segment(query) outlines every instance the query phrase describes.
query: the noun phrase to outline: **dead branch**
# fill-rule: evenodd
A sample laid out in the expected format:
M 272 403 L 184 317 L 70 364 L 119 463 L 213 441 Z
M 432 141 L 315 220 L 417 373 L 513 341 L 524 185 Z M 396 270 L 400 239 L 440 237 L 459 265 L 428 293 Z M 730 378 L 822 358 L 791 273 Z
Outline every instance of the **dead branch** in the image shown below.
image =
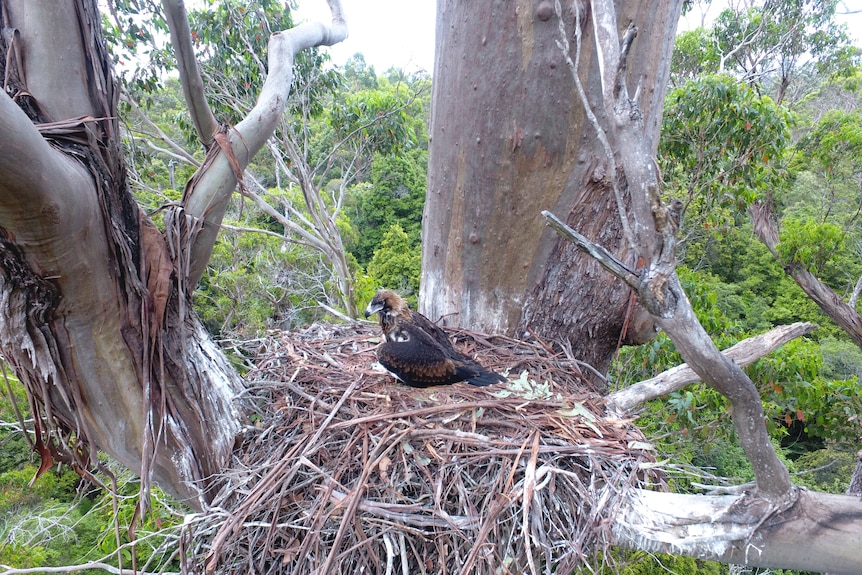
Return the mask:
M 636 383 L 626 388 L 611 394 L 607 398 L 608 409 L 625 413 L 648 401 L 665 395 L 701 380 L 691 367 L 684 363 L 647 380 Z M 723 351 L 723 355 L 742 367 L 748 366 L 782 346 L 786 342 L 812 332 L 817 326 L 807 322 L 798 322 L 794 324 L 779 326 L 765 333 L 746 339 Z

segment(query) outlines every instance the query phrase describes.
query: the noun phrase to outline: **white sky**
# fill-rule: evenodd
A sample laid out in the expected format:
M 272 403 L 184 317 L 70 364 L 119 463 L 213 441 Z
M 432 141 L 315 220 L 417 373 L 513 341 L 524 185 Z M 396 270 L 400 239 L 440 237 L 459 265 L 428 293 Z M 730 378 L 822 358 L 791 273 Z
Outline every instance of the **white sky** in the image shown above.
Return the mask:
M 381 74 L 391 67 L 403 68 L 407 72 L 424 70 L 433 75 L 436 13 L 436 0 L 341 0 L 348 20 L 349 37 L 341 43 L 328 49 L 335 64 L 342 64 L 357 52 L 362 53 L 367 63 L 375 68 L 376 73 Z M 331 17 L 326 0 L 300 0 L 298 9 L 294 14 L 296 21 L 315 20 L 329 21 Z M 848 16 L 838 16 L 838 22 L 847 22 L 849 31 L 857 46 L 862 46 L 862 12 Z M 680 23 L 680 27 L 689 28 L 700 25 L 702 14 L 696 6 Z M 862 0 L 843 0 L 837 11 L 862 10 Z M 706 15 L 707 23 L 716 16 L 725 2 L 714 0 Z
M 408 72 L 424 70 L 433 75 L 435 40 L 436 0 L 341 0 L 347 19 L 349 35 L 344 42 L 327 48 L 335 64 L 342 64 L 355 53 L 362 53 L 367 64 L 374 66 L 376 74 L 381 74 L 391 67 L 401 68 Z M 298 10 L 294 12 L 294 19 L 297 23 L 307 20 L 329 21 L 332 17 L 326 0 L 299 0 Z

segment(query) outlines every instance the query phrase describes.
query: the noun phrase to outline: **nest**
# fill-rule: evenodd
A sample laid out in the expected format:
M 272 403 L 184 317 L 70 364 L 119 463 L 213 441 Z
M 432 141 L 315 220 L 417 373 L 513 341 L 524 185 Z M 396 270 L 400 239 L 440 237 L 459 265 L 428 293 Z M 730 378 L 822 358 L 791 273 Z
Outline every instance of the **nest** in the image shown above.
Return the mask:
M 615 507 L 626 488 L 656 483 L 654 458 L 642 434 L 630 422 L 602 416 L 601 398 L 591 389 L 573 361 L 552 355 L 544 345 L 454 331 L 457 346 L 491 369 L 509 370 L 509 385 L 478 388 L 464 384 L 424 389 L 407 388 L 373 367 L 380 330 L 365 325 L 317 326 L 298 333 L 277 334 L 255 342 L 253 369 L 247 376 L 249 392 L 259 409 L 234 456 L 230 473 L 218 478 L 216 498 L 202 523 L 194 525 L 192 562 L 204 562 L 206 571 L 222 573 L 507 573 L 570 572 L 608 546 Z

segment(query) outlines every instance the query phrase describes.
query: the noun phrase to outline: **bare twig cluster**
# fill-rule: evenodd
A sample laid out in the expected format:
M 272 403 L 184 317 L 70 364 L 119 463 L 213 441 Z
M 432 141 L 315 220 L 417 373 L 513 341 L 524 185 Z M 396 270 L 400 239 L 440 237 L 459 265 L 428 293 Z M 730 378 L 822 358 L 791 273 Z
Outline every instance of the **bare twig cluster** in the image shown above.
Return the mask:
M 510 368 L 508 385 L 477 389 L 464 385 L 412 390 L 373 368 L 378 330 L 363 325 L 317 326 L 300 333 L 278 334 L 252 343 L 248 392 L 259 402 L 259 420 L 250 425 L 228 473 L 219 479 L 219 491 L 202 522 L 193 522 L 185 557 L 193 571 L 203 563 L 210 573 L 536 573 L 554 568 L 566 573 L 607 545 L 614 507 L 627 488 L 657 483 L 650 447 L 630 421 L 604 417 L 601 401 L 576 374 L 569 360 L 551 355 L 545 346 L 455 331 L 457 346 L 495 370 Z

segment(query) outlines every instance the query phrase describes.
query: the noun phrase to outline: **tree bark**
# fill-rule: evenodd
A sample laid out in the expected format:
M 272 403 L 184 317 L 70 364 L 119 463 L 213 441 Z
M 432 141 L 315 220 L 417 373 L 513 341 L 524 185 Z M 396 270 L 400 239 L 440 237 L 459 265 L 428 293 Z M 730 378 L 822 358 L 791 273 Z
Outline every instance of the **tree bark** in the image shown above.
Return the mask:
M 220 141 L 186 189 L 181 207 L 166 214 L 164 236 L 139 210 L 128 189 L 117 118 L 117 93 L 101 29 L 100 13 L 94 0 L 57 3 L 40 0 L 0 0 L 5 89 L 0 98 L 0 131 L 6 140 L 0 151 L 0 350 L 28 390 L 44 469 L 57 457 L 66 459 L 83 472 L 98 464 L 97 449 L 106 451 L 142 477 L 143 494 L 150 479 L 198 510 L 206 506 L 209 481 L 228 461 L 244 409 L 234 401 L 243 388 L 238 375 L 192 311 L 191 294 L 211 252 L 224 209 L 244 166 L 270 135 L 283 110 L 292 78 L 293 57 L 300 49 L 347 37 L 338 0 L 331 0 L 333 26 L 312 23 L 271 36 L 269 73 L 256 107 L 230 134 L 217 133 L 201 92 L 189 42 L 183 42 L 185 11 L 180 2 L 164 1 L 189 89 L 185 91 L 203 142 Z
M 204 502 L 207 479 L 227 461 L 240 420 L 232 398 L 242 389 L 238 378 L 171 281 L 173 271 L 170 253 L 163 238 L 139 211 L 129 193 L 117 121 L 116 96 L 96 2 L 65 3 L 60 10 L 52 3 L 3 0 L 4 28 L 16 30 L 12 42 L 3 42 L 4 61 L 25 64 L 8 70 L 13 100 L 7 92 L 0 96 L 0 128 L 8 139 L 0 151 L 0 298 L 4 315 L 0 330 L 0 349 L 29 391 L 44 466 L 53 456 L 67 459 L 82 470 L 98 465 L 95 452 L 102 449 L 142 476 L 144 485 L 151 479 L 196 508 Z M 66 83 L 62 89 L 53 83 L 61 78 Z

